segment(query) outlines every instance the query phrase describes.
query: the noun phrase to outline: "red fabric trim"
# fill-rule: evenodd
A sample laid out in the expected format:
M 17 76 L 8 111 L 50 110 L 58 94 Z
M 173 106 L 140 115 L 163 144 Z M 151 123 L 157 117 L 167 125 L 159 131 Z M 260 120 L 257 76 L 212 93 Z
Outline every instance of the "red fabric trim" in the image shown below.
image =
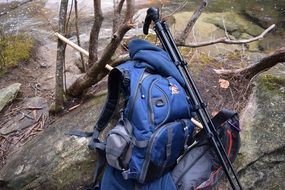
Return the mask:
M 232 149 L 232 134 L 229 129 L 228 131 L 227 129 L 227 133 L 229 137 L 229 147 L 227 153 L 229 157 Z

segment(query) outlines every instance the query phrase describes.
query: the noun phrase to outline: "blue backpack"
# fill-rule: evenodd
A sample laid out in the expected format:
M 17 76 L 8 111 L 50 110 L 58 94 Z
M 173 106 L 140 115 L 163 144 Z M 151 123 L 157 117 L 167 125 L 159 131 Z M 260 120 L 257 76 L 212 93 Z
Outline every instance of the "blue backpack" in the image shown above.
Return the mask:
M 108 96 L 105 104 L 94 127 L 94 131 L 90 133 L 72 132 L 68 135 L 87 136 L 92 136 L 89 148 L 97 151 L 97 163 L 93 183 L 85 189 L 91 190 L 98 189 L 108 189 L 129 190 L 135 189 L 148 190 L 207 189 L 216 185 L 223 173 L 214 151 L 204 130 L 193 135 L 193 125 L 190 119 L 196 114 L 184 89 L 185 83 L 178 70 L 164 50 L 143 40 L 134 40 L 129 43 L 129 49 L 131 61 L 127 61 L 110 72 L 108 80 Z M 232 162 L 236 159 L 239 148 L 239 125 L 237 113 L 229 110 L 221 110 L 212 120 L 222 142 Z M 121 107 L 120 116 L 115 126 L 107 134 L 104 142 L 99 140 L 100 133 L 105 129 L 119 107 Z M 99 176 L 104 171 L 101 186 Z M 118 100 L 123 96 L 123 101 Z
M 127 61 L 110 72 L 108 80 L 108 95 L 106 103 L 98 119 L 94 128 L 93 137 L 89 145 L 90 149 L 96 149 L 100 153 L 102 161 L 105 156 L 108 165 L 120 171 L 122 177 L 126 180 L 134 180 L 141 184 L 152 181 L 159 178 L 172 169 L 176 165 L 176 161 L 186 148 L 192 134 L 194 127 L 190 119 L 193 115 L 193 109 L 188 97 L 184 90 L 185 83 L 178 70 L 164 50 L 146 41 L 137 39 L 129 43 L 129 49 L 131 61 Z M 121 116 L 115 127 L 108 132 L 105 142 L 101 142 L 98 138 L 101 131 L 105 129 L 118 107 L 120 94 L 123 94 L 124 102 L 123 108 L 120 112 Z

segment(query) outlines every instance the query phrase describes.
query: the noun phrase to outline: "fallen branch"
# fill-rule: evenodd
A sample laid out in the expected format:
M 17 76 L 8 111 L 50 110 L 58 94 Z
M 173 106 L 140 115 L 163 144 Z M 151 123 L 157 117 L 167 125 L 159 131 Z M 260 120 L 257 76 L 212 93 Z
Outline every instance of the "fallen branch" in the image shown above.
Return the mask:
M 256 64 L 250 65 L 244 68 L 232 70 L 227 70 L 223 69 L 217 70 L 219 69 L 214 69 L 215 72 L 220 75 L 232 77 L 242 77 L 248 79 L 250 79 L 256 75 L 269 69 L 279 63 L 284 62 L 285 62 L 285 49 L 284 47 L 277 50 L 271 55 L 267 56 L 263 58 L 257 63 Z
M 260 35 L 249 39 L 237 40 L 233 40 L 226 37 L 220 38 L 215 40 L 204 42 L 192 43 L 188 44 L 180 43 L 178 41 L 177 45 L 180 46 L 188 47 L 193 48 L 201 47 L 215 44 L 219 43 L 228 44 L 244 44 L 259 40 L 263 39 L 265 35 L 271 31 L 275 26 L 275 24 L 272 25 L 261 33 Z
M 89 52 L 86 50 L 82 48 L 73 42 L 69 40 L 62 35 L 58 33 L 54 33 L 54 35 L 58 37 L 61 40 L 71 47 L 80 52 L 84 55 L 88 57 L 89 57 Z M 109 70 L 112 70 L 112 67 L 110 65 L 106 64 L 105 68 Z
M 88 88 L 94 84 L 99 81 L 105 76 L 109 73 L 104 70 L 104 69 L 107 65 L 107 63 L 110 63 L 112 54 L 112 53 L 109 52 L 115 52 L 115 51 L 120 44 L 121 41 L 126 32 L 134 26 L 131 24 L 125 23 L 127 24 L 122 25 L 118 30 L 113 36 L 110 43 L 109 43 L 105 49 L 102 54 L 102 57 L 87 71 L 85 75 L 77 79 L 70 87 L 67 92 L 74 97 L 79 96 Z

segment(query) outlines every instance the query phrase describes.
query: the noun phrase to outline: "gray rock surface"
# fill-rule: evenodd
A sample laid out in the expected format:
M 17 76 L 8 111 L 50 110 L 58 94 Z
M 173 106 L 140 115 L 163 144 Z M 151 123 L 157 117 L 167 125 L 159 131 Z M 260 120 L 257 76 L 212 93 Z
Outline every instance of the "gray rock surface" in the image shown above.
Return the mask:
M 66 136 L 65 133 L 72 130 L 79 130 L 88 131 L 92 130 L 93 126 L 100 111 L 106 96 L 101 95 L 96 98 L 81 106 L 60 118 L 51 124 L 40 134 L 21 148 L 20 150 L 11 155 L 7 161 L 7 163 L 0 171 L 0 189 L 73 189 L 83 189 L 83 186 L 91 182 L 91 180 L 95 166 L 95 157 L 94 153 L 88 150 L 87 145 L 90 139 Z
M 281 190 L 285 188 L 285 143 L 284 139 L 285 135 L 285 94 L 284 90 L 285 84 L 285 76 L 278 76 L 267 73 L 267 74 L 262 75 L 258 78 L 256 86 L 248 104 L 243 113 L 241 120 L 241 125 L 243 128 L 241 135 L 242 144 L 237 164 L 240 178 L 245 189 L 279 189 Z
M 23 105 L 18 111 L 16 116 L 12 118 L 3 118 L 7 120 L 8 121 L 3 123 L 5 124 L 0 128 L 0 134 L 3 135 L 7 135 L 16 131 L 19 131 L 24 129 L 36 123 L 43 117 L 47 118 L 49 114 L 47 100 L 43 98 L 39 97 L 35 97 L 31 98 L 27 98 L 23 103 Z
M 3 108 L 13 101 L 16 97 L 20 89 L 21 85 L 20 83 L 16 83 L 12 84 L 5 88 L 0 89 L 0 110 L 1 112 Z

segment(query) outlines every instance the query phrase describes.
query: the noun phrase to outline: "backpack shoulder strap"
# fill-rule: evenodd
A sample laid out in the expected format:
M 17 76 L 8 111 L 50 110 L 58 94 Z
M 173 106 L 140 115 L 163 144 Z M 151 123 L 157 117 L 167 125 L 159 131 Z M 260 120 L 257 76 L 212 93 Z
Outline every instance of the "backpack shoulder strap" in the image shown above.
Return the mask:
M 87 190 L 95 190 L 100 189 L 100 182 L 99 177 L 102 173 L 104 169 L 106 163 L 105 150 L 105 143 L 100 141 L 99 138 L 100 132 L 104 130 L 107 126 L 110 120 L 112 119 L 117 108 L 119 103 L 119 98 L 121 91 L 121 86 L 123 81 L 127 80 L 127 76 L 120 70 L 116 68 L 115 68 L 109 73 L 108 84 L 108 93 L 106 102 L 100 114 L 94 127 L 94 131 L 91 134 L 92 137 L 88 145 L 89 149 L 98 151 L 97 152 L 97 157 L 96 166 L 92 183 L 84 189 Z
M 94 126 L 94 131 L 92 137 L 93 140 L 94 138 L 98 139 L 100 132 L 104 130 L 107 126 L 111 119 L 112 119 L 117 108 L 118 107 L 121 90 L 121 87 L 122 83 L 125 79 L 124 73 L 119 70 L 120 69 L 114 68 L 110 73 L 108 79 L 108 93 L 106 102 Z

